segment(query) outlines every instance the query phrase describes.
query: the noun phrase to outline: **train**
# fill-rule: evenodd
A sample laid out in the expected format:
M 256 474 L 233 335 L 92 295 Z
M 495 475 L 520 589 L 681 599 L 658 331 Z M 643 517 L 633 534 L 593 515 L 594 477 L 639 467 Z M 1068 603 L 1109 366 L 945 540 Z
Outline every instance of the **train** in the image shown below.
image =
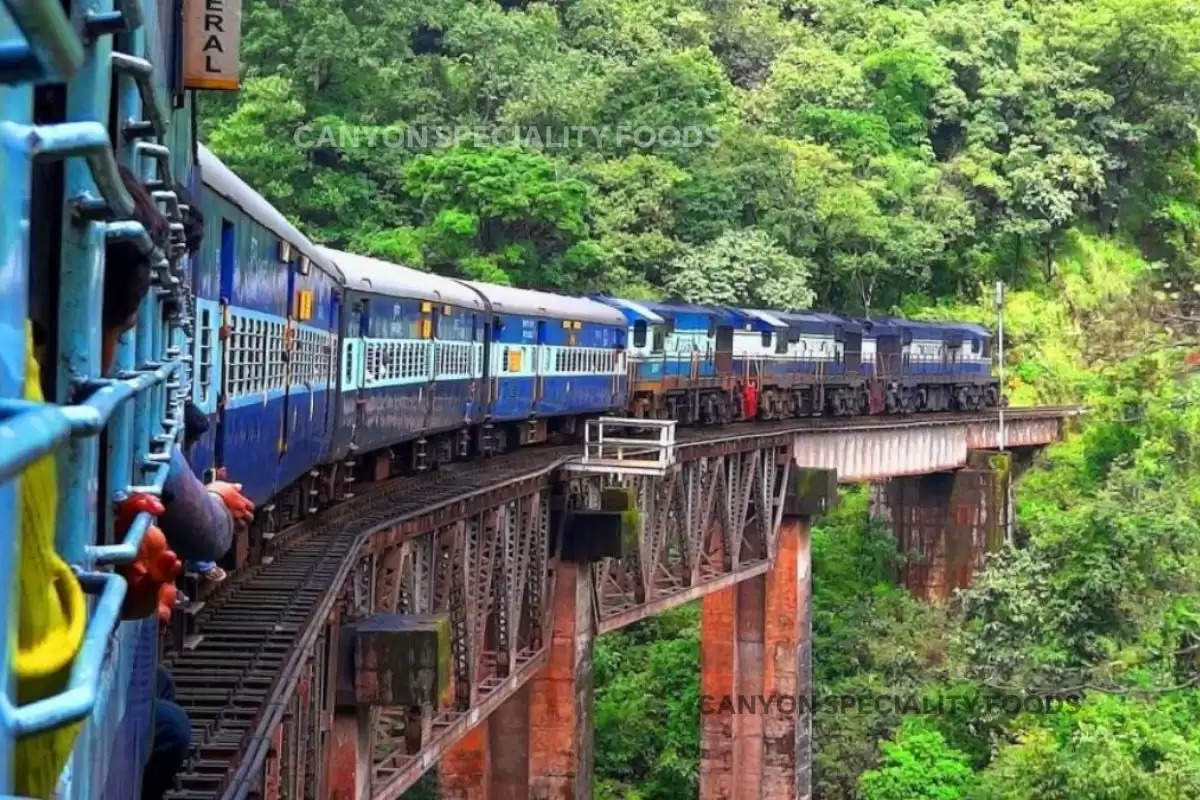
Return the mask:
M 202 254 L 192 262 L 196 306 L 192 397 L 210 419 L 209 432 L 192 455 L 193 467 L 207 476 L 232 475 L 267 513 L 262 521 L 269 531 L 352 492 L 351 484 L 543 442 L 571 440 L 588 418 L 605 415 L 703 425 L 827 415 L 873 415 L 985 409 L 1003 402 L 991 365 L 991 335 L 984 327 L 964 322 L 929 322 L 890 317 L 860 318 L 822 311 L 791 311 L 618 298 L 605 295 L 573 296 L 454 278 L 315 244 L 201 144 L 198 159 L 206 233 Z
M 991 368 L 991 335 L 979 325 L 613 297 L 575 296 L 462 280 L 317 245 L 196 139 L 196 86 L 184 78 L 185 14 L 157 0 L 103 0 L 91 5 L 40 0 L 1 0 L 0 35 L 9 56 L 0 63 L 0 118 L 4 134 L 0 180 L 12 201 L 0 208 L 0 289 L 0 571 L 49 590 L 40 596 L 0 592 L 0 617 L 9 620 L 0 665 L 0 790 L 68 799 L 136 797 L 152 742 L 155 674 L 162 638 L 156 617 L 122 620 L 127 585 L 115 569 L 134 560 L 154 517 L 143 509 L 126 525 L 118 522 L 118 507 L 132 495 L 161 493 L 174 449 L 186 437 L 188 403 L 208 424 L 187 447 L 189 464 L 205 481 L 221 477 L 239 482 L 260 511 L 251 527 L 238 533 L 227 567 L 253 563 L 287 525 L 353 494 L 357 483 L 575 437 L 590 418 L 606 415 L 704 425 L 828 415 L 884 415 L 991 408 L 1004 402 Z M 103 375 L 101 338 L 106 243 L 135 243 L 152 256 L 151 288 L 115 353 L 114 369 Z M 121 168 L 138 178 L 170 221 L 171 241 L 159 248 L 136 220 Z M 192 253 L 186 211 L 204 216 L 204 237 Z M 46 564 L 45 577 L 27 571 Z

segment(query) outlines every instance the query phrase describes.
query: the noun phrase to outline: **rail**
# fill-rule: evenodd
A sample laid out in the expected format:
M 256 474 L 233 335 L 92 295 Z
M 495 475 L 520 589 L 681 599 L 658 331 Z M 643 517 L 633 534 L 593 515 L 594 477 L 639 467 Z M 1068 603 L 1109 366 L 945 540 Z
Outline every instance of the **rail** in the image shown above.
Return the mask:
M 586 473 L 662 475 L 675 464 L 676 421 L 612 417 L 601 417 L 586 421 L 584 435 L 584 450 L 581 460 L 567 464 L 567 470 Z

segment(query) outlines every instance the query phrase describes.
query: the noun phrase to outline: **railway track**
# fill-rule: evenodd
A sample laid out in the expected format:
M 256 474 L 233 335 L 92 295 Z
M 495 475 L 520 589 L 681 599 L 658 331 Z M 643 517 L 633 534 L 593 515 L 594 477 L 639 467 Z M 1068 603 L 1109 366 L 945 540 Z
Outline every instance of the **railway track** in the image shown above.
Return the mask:
M 328 591 L 357 545 L 359 537 L 401 519 L 486 489 L 552 469 L 578 449 L 562 446 L 515 453 L 500 459 L 450 466 L 435 473 L 393 479 L 285 532 L 293 543 L 271 560 L 229 579 L 229 587 L 209 600 L 197 619 L 203 638 L 194 648 L 169 654 L 163 661 L 175 680 L 177 702 L 186 710 L 192 724 L 193 755 L 181 770 L 178 790 L 167 795 L 175 800 L 195 800 L 218 797 L 230 782 L 241 757 L 251 745 L 262 718 L 274 701 L 290 662 L 322 604 L 333 599 Z
M 520 451 L 489 460 L 447 465 L 437 472 L 391 479 L 284 532 L 286 545 L 271 558 L 228 580 L 226 587 L 210 598 L 196 619 L 203 638 L 193 648 L 171 653 L 163 660 L 175 680 L 177 701 L 187 712 L 192 724 L 193 755 L 179 775 L 179 789 L 167 795 L 174 800 L 207 800 L 219 796 L 238 778 L 237 768 L 249 750 L 263 747 L 264 716 L 279 709 L 280 697 L 300 651 L 335 598 L 329 588 L 338 584 L 361 537 L 394 523 L 482 491 L 553 470 L 579 452 L 577 444 Z M 814 418 L 684 429 L 677 442 L 686 446 L 739 438 L 808 430 L 857 429 L 963 419 L 963 414 L 933 414 L 910 417 Z M 1066 407 L 1006 410 L 1008 418 L 1062 415 Z M 972 420 L 990 421 L 998 415 L 994 411 L 971 414 Z

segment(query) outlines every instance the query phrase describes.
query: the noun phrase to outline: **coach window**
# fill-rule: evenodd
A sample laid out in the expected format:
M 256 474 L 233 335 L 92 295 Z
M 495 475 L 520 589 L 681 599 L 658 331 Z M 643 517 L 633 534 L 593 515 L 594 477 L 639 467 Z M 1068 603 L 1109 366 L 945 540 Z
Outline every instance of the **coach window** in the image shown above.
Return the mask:
M 199 328 L 199 394 L 199 398 L 202 404 L 207 405 L 208 401 L 211 382 L 212 360 L 212 335 L 211 312 L 207 308 L 202 310 Z
M 770 348 L 772 344 L 772 332 L 768 330 L 762 331 L 761 338 L 762 348 Z
M 633 347 L 643 347 L 646 345 L 647 333 L 647 324 L 645 320 L 639 320 L 634 323 L 633 340 Z

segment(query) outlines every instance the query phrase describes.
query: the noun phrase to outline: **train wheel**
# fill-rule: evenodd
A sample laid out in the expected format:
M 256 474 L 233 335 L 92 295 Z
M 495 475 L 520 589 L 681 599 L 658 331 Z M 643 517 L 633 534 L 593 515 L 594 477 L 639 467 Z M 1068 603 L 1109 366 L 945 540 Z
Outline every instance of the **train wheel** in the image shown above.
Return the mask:
M 715 401 L 718 412 L 719 420 L 722 425 L 731 423 L 733 420 L 733 414 L 731 405 L 728 396 L 718 396 Z

